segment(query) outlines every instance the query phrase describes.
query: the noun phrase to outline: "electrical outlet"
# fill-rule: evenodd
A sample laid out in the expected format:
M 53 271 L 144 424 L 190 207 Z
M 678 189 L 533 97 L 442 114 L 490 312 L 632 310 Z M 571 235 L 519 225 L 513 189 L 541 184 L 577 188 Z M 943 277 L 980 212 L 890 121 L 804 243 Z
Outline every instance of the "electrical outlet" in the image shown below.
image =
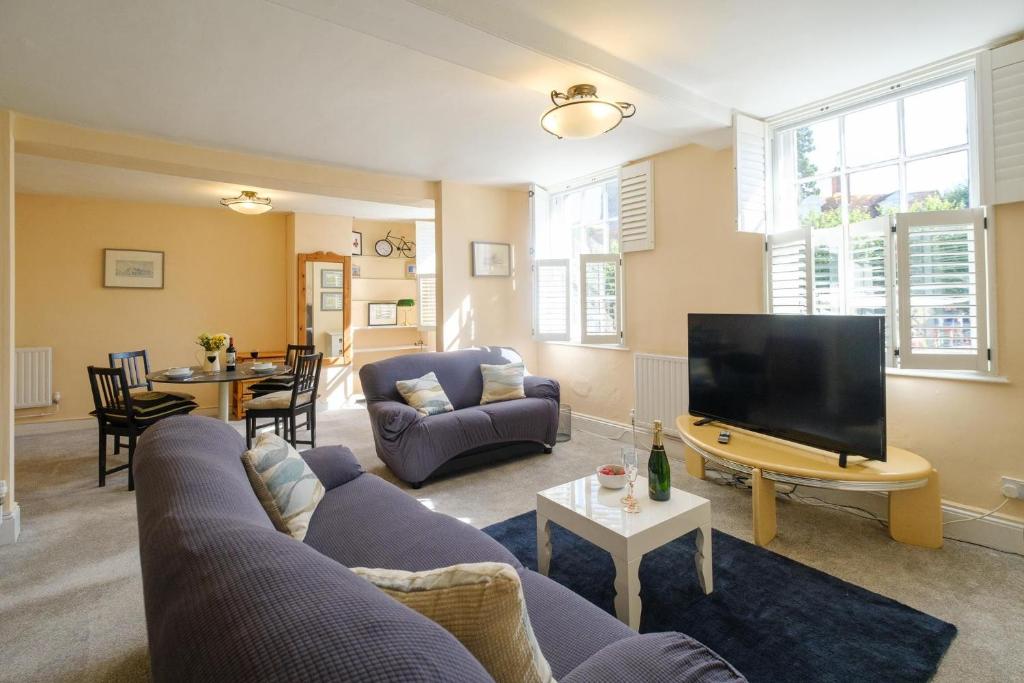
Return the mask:
M 1003 495 L 1008 498 L 1024 499 L 1024 480 L 1007 477 L 1002 477 L 1001 482 L 1001 490 Z

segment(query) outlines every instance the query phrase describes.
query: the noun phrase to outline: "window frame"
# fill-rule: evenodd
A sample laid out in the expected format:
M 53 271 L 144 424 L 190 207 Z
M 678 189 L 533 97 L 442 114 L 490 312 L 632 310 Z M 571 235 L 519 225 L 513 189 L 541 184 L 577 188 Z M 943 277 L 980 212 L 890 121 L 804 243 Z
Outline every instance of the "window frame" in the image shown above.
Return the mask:
M 913 214 L 905 210 L 909 200 L 906 190 L 906 167 L 909 163 L 966 150 L 968 157 L 968 211 L 987 210 L 981 201 L 986 197 L 981 161 L 983 95 L 975 59 L 944 68 L 934 75 L 917 75 L 910 86 L 904 87 L 896 80 L 887 85 L 887 92 L 878 84 L 867 89 L 868 94 L 859 98 L 836 98 L 837 106 L 826 103 L 817 106 L 817 111 L 800 116 L 784 115 L 766 121 L 767 149 L 772 157 L 766 165 L 769 221 L 765 235 L 764 311 L 772 313 L 772 242 L 783 237 L 793 242 L 804 232 L 807 252 L 806 314 L 814 314 L 814 226 L 777 230 L 779 210 L 779 147 L 781 134 L 832 119 L 838 119 L 840 156 L 838 169 L 832 173 L 791 180 L 795 187 L 807 182 L 829 180 L 836 175 L 840 178 L 842 246 L 841 260 L 844 284 L 849 281 L 849 256 L 847 252 L 854 226 L 849 221 L 849 174 L 896 165 L 899 177 L 900 213 Z M 888 342 L 886 370 L 899 374 L 920 374 L 934 377 L 955 378 L 996 377 L 998 372 L 995 272 L 995 226 L 993 212 L 988 209 L 984 222 L 982 253 L 984 276 L 979 282 L 984 308 L 983 336 L 987 349 L 979 347 L 977 369 L 965 370 L 914 362 L 911 368 L 901 364 L 900 350 L 904 342 L 902 331 L 905 323 L 898 309 L 902 294 L 897 282 L 896 271 L 900 258 L 894 214 L 886 248 L 886 273 L 887 291 L 886 324 Z M 967 143 L 914 155 L 906 154 L 904 98 L 938 88 L 964 80 L 966 88 Z M 846 159 L 845 116 L 896 100 L 899 148 L 897 158 L 848 167 Z M 843 291 L 844 311 L 848 300 Z

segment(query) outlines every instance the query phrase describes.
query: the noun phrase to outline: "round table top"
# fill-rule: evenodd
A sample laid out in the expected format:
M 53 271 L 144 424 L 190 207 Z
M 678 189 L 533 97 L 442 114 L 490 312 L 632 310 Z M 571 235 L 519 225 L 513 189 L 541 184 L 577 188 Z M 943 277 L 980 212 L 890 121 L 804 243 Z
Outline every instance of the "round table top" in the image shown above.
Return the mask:
M 169 368 L 149 373 L 146 378 L 151 382 L 183 384 L 210 383 L 230 382 L 257 379 L 263 379 L 289 373 L 292 369 L 286 365 L 276 365 L 272 371 L 266 372 L 255 372 L 250 363 L 237 365 L 234 371 L 223 370 L 216 372 L 207 372 L 200 366 L 192 366 L 193 374 L 187 377 L 180 378 L 170 377 L 165 374 Z

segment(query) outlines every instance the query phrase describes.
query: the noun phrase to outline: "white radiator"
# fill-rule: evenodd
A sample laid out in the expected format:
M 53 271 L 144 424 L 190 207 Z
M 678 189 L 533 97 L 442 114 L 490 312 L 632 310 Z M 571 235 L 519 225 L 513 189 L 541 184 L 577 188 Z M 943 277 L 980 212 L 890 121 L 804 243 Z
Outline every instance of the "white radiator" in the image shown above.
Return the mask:
M 52 404 L 52 347 L 33 347 L 31 348 L 16 348 L 15 353 L 15 409 L 48 406 Z
M 635 377 L 636 417 L 637 423 L 646 426 L 655 420 L 661 420 L 666 434 L 677 437 L 676 418 L 688 413 L 688 359 L 683 357 L 636 353 L 634 359 Z

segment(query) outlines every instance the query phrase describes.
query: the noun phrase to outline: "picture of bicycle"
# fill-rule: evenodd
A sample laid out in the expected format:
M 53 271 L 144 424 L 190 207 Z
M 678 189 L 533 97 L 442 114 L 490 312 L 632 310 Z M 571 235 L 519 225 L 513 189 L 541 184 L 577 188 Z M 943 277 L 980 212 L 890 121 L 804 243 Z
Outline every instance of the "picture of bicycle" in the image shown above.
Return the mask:
M 375 250 L 376 254 L 382 257 L 388 257 L 392 255 L 396 249 L 403 256 L 407 258 L 415 258 L 415 243 L 407 240 L 403 237 L 392 237 L 389 230 L 386 237 L 375 242 Z

